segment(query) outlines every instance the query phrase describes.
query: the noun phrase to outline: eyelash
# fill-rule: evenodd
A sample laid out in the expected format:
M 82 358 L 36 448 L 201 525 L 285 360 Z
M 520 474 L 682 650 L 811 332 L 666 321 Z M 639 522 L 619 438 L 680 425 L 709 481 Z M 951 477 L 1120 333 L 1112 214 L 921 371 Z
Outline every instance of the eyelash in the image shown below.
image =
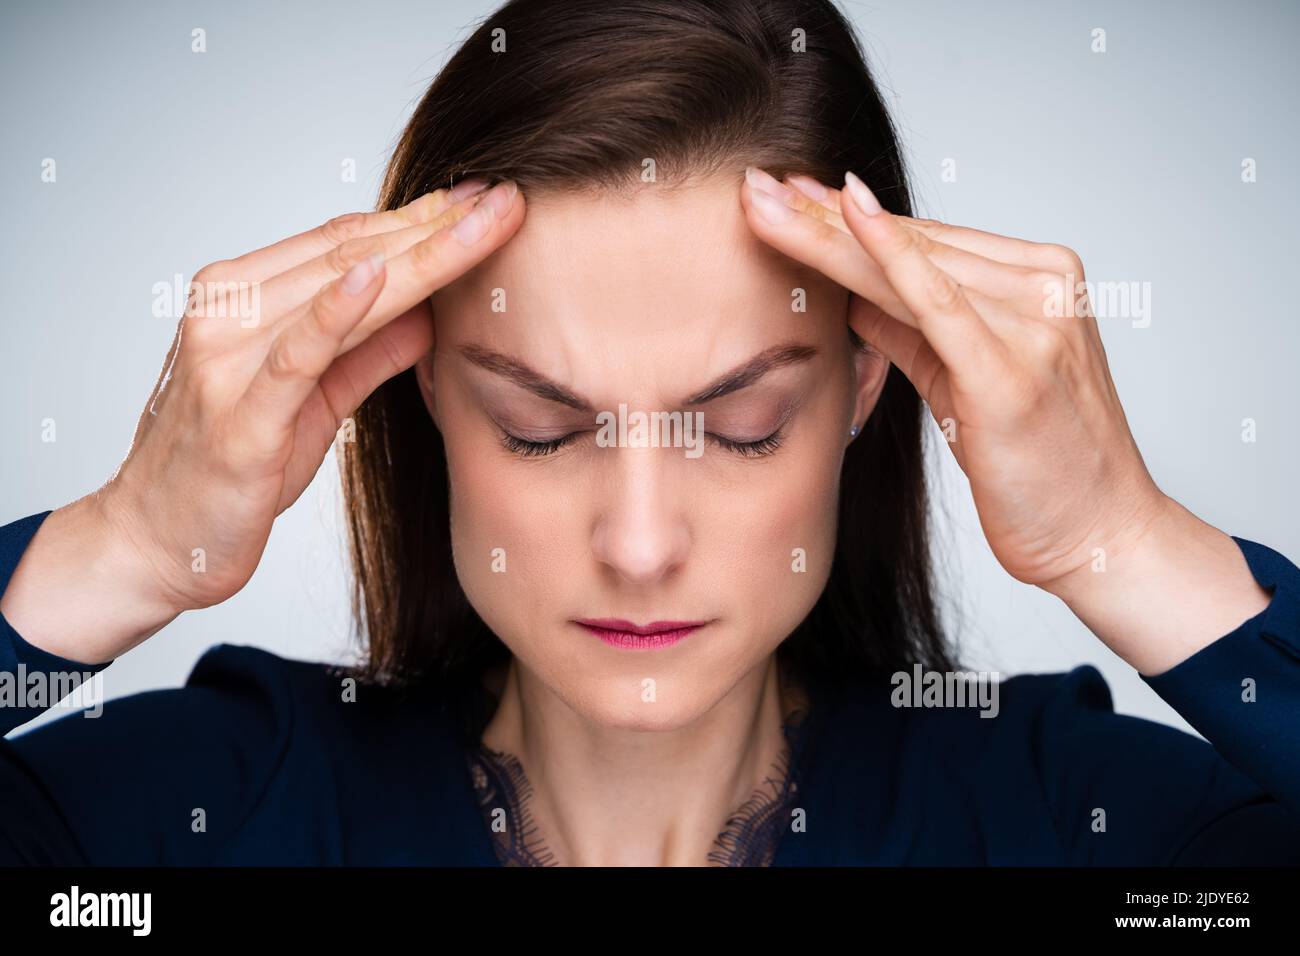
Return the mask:
M 779 429 L 764 438 L 749 442 L 737 442 L 711 433 L 706 436 L 723 448 L 746 457 L 761 457 L 772 454 L 781 444 L 782 433 Z M 543 442 L 530 441 L 502 431 L 502 444 L 511 452 L 524 457 L 538 457 L 551 454 L 573 440 L 578 433 Z
M 524 457 L 532 457 L 549 455 L 573 439 L 573 434 L 561 438 L 543 442 L 535 442 L 526 440 L 505 432 L 502 432 L 502 444 L 510 451 Z

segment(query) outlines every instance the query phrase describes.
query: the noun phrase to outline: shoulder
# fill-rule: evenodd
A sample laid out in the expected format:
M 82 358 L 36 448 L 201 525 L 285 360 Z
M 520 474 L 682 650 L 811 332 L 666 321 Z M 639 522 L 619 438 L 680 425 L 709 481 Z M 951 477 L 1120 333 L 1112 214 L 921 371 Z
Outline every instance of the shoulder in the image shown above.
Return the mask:
M 186 690 L 219 695 L 230 705 L 239 705 L 266 729 L 287 735 L 300 750 L 328 751 L 333 755 L 365 748 L 396 749 L 407 745 L 426 750 L 432 742 L 455 743 L 464 704 L 462 694 L 432 678 L 385 685 L 365 679 L 360 671 L 342 663 L 296 659 L 254 646 L 222 643 L 209 648 L 196 663 L 186 683 Z
M 1041 819 L 1040 829 L 1073 861 L 1137 863 L 1165 860 L 1217 815 L 1261 797 L 1257 787 L 1226 763 L 1204 739 L 1162 722 L 1116 711 L 1110 686 L 1098 668 L 1087 663 L 1062 672 L 1017 675 L 999 683 L 999 716 L 988 721 L 958 713 L 927 728 L 928 735 L 942 735 L 943 743 L 933 745 L 965 789 L 985 805 L 1014 806 L 1017 819 Z M 1116 839 L 1101 841 L 1104 832 Z
M 834 687 L 822 683 L 817 691 L 823 731 L 829 748 L 843 754 L 872 753 L 915 768 L 925 764 L 940 767 L 945 774 L 961 774 L 963 768 L 1004 771 L 1026 770 L 1072 735 L 1105 734 L 1115 715 L 1111 690 L 1096 666 L 1084 664 L 1067 671 L 1018 675 L 1004 679 L 995 673 L 965 670 L 943 671 L 919 667 L 857 679 Z
M 1006 678 L 966 672 L 965 681 L 974 688 L 963 701 L 946 688 L 937 705 L 915 707 L 915 694 L 905 714 L 912 733 L 944 740 L 949 751 L 998 759 L 1048 773 L 1091 761 L 1121 762 L 1125 754 L 1138 758 L 1162 751 L 1172 758 L 1179 749 L 1187 759 L 1213 756 L 1203 740 L 1167 724 L 1117 712 L 1111 687 L 1096 665 L 1082 664 L 1065 671 L 1020 674 Z
M 253 646 L 220 644 L 207 651 L 193 669 L 187 688 L 248 700 L 258 722 L 244 727 L 240 739 L 256 741 L 261 756 L 274 758 L 260 810 L 240 833 L 232 858 L 242 859 L 262 843 L 283 845 L 285 815 L 293 815 L 296 833 L 342 835 L 342 844 L 331 843 L 327 859 L 357 863 L 459 862 L 484 853 L 474 842 L 478 815 L 459 734 L 460 696 L 434 679 L 387 686 L 363 680 L 339 664 L 288 658 Z M 301 856 L 314 859 L 320 848 L 304 847 Z
M 387 685 L 368 681 L 356 670 L 344 663 L 292 658 L 255 646 L 220 642 L 204 652 L 193 667 L 185 685 L 187 689 L 210 692 L 260 708 L 268 717 L 277 716 L 289 721 L 295 717 L 315 723 L 334 717 L 352 720 L 390 719 L 396 711 L 413 708 L 428 709 L 445 719 L 450 717 L 451 696 L 431 680 L 402 685 Z
M 1112 691 L 1096 666 L 1084 664 L 1067 671 L 1023 674 L 1004 678 L 999 673 L 961 669 L 946 671 L 925 669 L 918 665 L 886 675 L 856 681 L 832 694 L 830 710 L 845 717 L 851 726 L 868 711 L 895 710 L 910 729 L 917 732 L 970 733 L 993 736 L 1008 733 L 1023 733 L 1048 724 L 1065 723 L 1114 713 Z
M 1007 678 L 961 672 L 900 673 L 855 685 L 829 723 L 831 759 L 821 761 L 819 786 L 828 791 L 855 793 L 868 818 L 883 820 L 879 834 L 863 823 L 862 845 L 892 848 L 892 860 L 1059 864 L 1072 859 L 1151 860 L 1159 858 L 1219 810 L 1252 798 L 1249 783 L 1233 775 L 1204 740 L 1162 723 L 1116 712 L 1110 687 L 1098 668 L 1086 663 L 1066 671 L 1025 674 Z M 1120 837 L 1101 848 L 1094 841 L 1099 807 L 1110 815 L 1110 832 Z
M 257 646 L 227 643 L 219 643 L 208 648 L 197 660 L 186 681 L 186 687 L 235 692 L 258 690 L 267 697 L 288 699 L 304 687 L 325 680 L 333 665 L 323 662 L 292 659 Z
M 833 746 L 842 753 L 876 752 L 899 769 L 927 779 L 942 779 L 960 791 L 995 791 L 1001 800 L 1019 785 L 1025 792 L 1063 798 L 1083 785 L 1109 782 L 1118 785 L 1156 787 L 1204 786 L 1220 767 L 1216 752 L 1203 739 L 1163 723 L 1116 712 L 1110 685 L 1096 666 L 1084 663 L 1067 671 L 1023 674 L 1003 679 L 969 672 L 922 672 L 919 687 L 916 673 L 856 685 L 832 722 Z

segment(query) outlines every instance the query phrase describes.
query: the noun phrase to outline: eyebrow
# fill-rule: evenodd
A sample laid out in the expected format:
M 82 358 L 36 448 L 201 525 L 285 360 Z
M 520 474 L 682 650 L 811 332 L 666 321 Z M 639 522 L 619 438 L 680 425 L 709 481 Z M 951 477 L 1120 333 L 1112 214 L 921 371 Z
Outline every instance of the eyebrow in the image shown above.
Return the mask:
M 721 376 L 699 393 L 686 400 L 685 405 L 689 406 L 703 404 L 749 386 L 769 372 L 778 368 L 809 361 L 818 353 L 814 346 L 798 343 L 785 343 L 772 346 Z
M 769 372 L 779 368 L 809 361 L 819 353 L 816 347 L 802 343 L 788 342 L 769 347 L 716 379 L 683 403 L 687 406 L 704 404 L 752 385 Z M 464 345 L 458 351 L 477 366 L 502 377 L 541 398 L 584 412 L 595 411 L 590 403 L 570 390 L 537 372 L 513 357 L 476 345 Z

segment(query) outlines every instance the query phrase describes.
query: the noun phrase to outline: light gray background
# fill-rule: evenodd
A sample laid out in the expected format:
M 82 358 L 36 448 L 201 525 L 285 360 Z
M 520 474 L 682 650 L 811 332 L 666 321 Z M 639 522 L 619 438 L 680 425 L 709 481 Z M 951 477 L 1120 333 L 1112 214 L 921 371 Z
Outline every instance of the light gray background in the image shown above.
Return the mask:
M 1065 243 L 1080 251 L 1091 279 L 1150 282 L 1153 320 L 1147 329 L 1118 318 L 1101 322 L 1110 364 L 1138 442 L 1160 487 L 1211 523 L 1300 559 L 1300 514 L 1296 507 L 1300 332 L 1292 290 L 1300 192 L 1296 174 L 1299 11 L 1292 2 L 985 3 L 896 1 L 846 4 L 898 120 L 923 214 L 1027 238 Z M 6 302 L 0 325 L 0 523 L 61 505 L 96 488 L 118 465 L 169 344 L 175 321 L 151 317 L 154 283 L 263 245 L 347 210 L 372 208 L 386 158 L 411 109 L 445 59 L 495 5 L 481 2 L 223 3 L 6 3 L 0 11 L 0 210 L 0 270 Z M 331 459 L 301 501 L 280 518 L 260 570 L 246 589 L 221 607 L 187 615 L 111 666 L 103 682 L 107 698 L 182 683 L 201 652 L 216 642 L 253 643 L 293 658 L 342 660 L 351 654 L 337 478 Z M 983 541 L 963 476 L 943 448 L 933 460 L 944 512 L 940 537 L 950 624 L 962 635 L 968 664 L 1009 674 L 1097 663 L 1115 691 L 1117 709 L 1187 726 L 1056 600 L 1005 575 Z M 1244 185 L 1239 171 L 1246 156 L 1258 163 L 1258 182 Z M 1258 442 L 1242 443 L 1242 418 L 1257 420 Z M 207 53 L 191 53 L 191 30 L 207 31 Z M 1106 29 L 1107 52 L 1092 53 L 1092 29 Z M 40 181 L 46 157 L 57 161 L 57 183 Z M 40 441 L 45 418 L 57 420 L 57 442 Z M 341 182 L 342 162 L 356 160 L 357 183 Z M 956 182 L 941 180 L 944 160 L 956 160 Z

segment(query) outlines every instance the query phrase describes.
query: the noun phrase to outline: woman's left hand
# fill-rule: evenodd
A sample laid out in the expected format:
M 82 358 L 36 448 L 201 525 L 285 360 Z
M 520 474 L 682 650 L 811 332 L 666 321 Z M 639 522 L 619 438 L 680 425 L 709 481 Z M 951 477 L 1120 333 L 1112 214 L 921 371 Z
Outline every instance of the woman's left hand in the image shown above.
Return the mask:
M 798 175 L 782 183 L 759 170 L 750 170 L 740 195 L 751 227 L 769 245 L 818 270 L 851 292 L 849 321 L 856 332 L 900 369 L 928 404 L 970 484 L 981 525 L 997 561 L 1014 577 L 1062 597 L 1100 637 L 1142 670 L 1166 668 L 1264 608 L 1269 594 L 1256 584 L 1234 541 L 1189 513 L 1157 488 L 1136 446 L 1109 371 L 1097 323 L 1084 292 L 1084 269 L 1077 254 L 1062 245 L 1038 243 L 886 212 L 862 182 L 849 173 L 843 193 Z M 1166 579 L 1178 592 L 1199 582 L 1179 572 L 1180 550 L 1208 559 L 1220 585 L 1212 586 L 1219 610 L 1210 612 L 1210 631 L 1190 639 L 1131 607 L 1150 585 Z M 1149 634 L 1142 646 L 1131 647 L 1133 631 Z

